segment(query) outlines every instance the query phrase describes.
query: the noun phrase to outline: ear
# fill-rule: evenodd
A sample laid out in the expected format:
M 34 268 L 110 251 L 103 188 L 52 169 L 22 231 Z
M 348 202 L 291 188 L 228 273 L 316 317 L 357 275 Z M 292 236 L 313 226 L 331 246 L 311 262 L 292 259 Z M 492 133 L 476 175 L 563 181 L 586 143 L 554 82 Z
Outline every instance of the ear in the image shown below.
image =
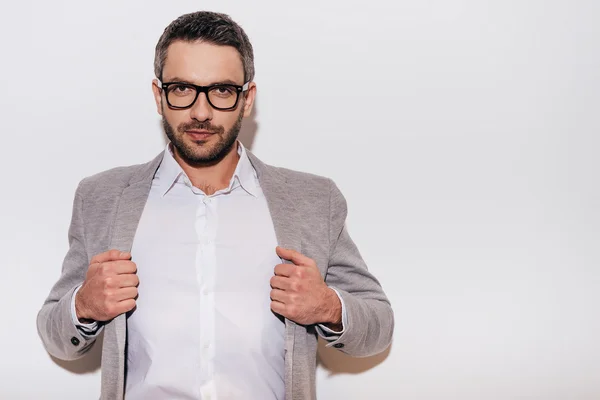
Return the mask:
M 160 85 L 160 83 L 157 79 L 153 79 L 152 84 L 152 89 L 155 100 L 156 105 L 158 114 L 162 116 L 162 88 L 158 85 Z
M 250 116 L 253 107 L 256 94 L 256 85 L 254 82 L 250 82 L 248 88 L 248 90 L 244 93 L 245 95 L 244 108 L 243 112 L 243 116 L 246 117 Z

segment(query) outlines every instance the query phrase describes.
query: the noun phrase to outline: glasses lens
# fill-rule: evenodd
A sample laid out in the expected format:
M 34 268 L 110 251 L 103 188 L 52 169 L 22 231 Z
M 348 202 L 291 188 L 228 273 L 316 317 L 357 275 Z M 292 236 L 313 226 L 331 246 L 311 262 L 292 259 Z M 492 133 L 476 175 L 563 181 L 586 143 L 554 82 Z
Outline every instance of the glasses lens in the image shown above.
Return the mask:
M 196 97 L 196 89 L 192 86 L 187 85 L 183 84 L 177 84 L 175 85 L 170 85 L 167 89 L 166 93 L 168 102 L 175 107 L 187 107 L 191 105 Z
M 211 88 L 208 92 L 210 102 L 215 108 L 219 108 L 223 109 L 230 108 L 234 107 L 237 101 L 238 93 L 235 87 L 230 85 L 219 85 Z

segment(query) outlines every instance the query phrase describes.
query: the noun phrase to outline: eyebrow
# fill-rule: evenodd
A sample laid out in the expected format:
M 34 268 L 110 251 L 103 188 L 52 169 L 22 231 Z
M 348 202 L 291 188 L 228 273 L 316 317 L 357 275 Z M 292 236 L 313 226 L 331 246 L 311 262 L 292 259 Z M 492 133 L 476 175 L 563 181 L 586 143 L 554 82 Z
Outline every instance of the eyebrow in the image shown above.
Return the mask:
M 207 85 L 197 85 L 200 86 L 207 86 L 218 85 L 222 84 L 222 85 L 226 84 L 238 86 L 242 86 L 243 84 L 241 85 L 234 81 L 229 79 L 224 79 L 226 80 L 221 80 L 211 83 Z M 163 81 L 163 83 L 179 82 L 183 83 L 196 84 L 194 83 L 189 81 L 189 80 L 178 77 L 173 77 L 173 78 Z

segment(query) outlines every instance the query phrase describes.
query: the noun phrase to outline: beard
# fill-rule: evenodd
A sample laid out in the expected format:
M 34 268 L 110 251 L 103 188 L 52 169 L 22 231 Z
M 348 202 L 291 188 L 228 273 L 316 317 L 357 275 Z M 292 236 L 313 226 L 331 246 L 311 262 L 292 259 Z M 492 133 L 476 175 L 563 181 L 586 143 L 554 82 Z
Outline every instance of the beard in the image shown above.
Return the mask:
M 165 133 L 177 153 L 186 164 L 193 166 L 206 166 L 218 164 L 231 150 L 237 141 L 241 127 L 243 116 L 243 106 L 232 128 L 227 131 L 221 126 L 216 126 L 207 121 L 201 122 L 196 120 L 186 123 L 181 123 L 176 129 L 166 120 L 164 110 L 163 111 L 162 122 Z M 207 130 L 213 134 L 210 138 L 214 143 L 210 147 L 207 140 L 193 140 L 191 144 L 183 139 L 186 135 L 185 131 L 190 129 Z

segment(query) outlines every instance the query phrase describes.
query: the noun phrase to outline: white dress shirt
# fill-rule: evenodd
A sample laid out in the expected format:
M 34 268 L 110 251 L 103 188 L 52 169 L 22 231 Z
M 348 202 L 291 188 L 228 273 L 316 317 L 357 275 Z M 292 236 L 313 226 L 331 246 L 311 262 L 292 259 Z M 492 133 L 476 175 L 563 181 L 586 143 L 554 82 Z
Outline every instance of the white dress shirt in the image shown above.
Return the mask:
M 283 400 L 285 392 L 284 338 L 285 326 L 282 319 L 270 310 L 270 281 L 276 265 L 282 262 L 275 252 L 277 241 L 268 206 L 251 163 L 242 144 L 238 142 L 239 161 L 228 187 L 208 196 L 202 190 L 195 188 L 174 158 L 168 145 L 155 177 L 134 238 L 131 252 L 140 282 L 136 309 L 127 320 L 127 372 L 125 396 L 126 400 L 191 399 L 214 400 L 240 399 Z M 82 324 L 75 318 L 73 296 L 72 309 L 75 322 L 82 332 L 91 335 L 99 333 L 97 324 Z M 335 339 L 344 332 L 334 332 L 321 325 L 324 332 Z

